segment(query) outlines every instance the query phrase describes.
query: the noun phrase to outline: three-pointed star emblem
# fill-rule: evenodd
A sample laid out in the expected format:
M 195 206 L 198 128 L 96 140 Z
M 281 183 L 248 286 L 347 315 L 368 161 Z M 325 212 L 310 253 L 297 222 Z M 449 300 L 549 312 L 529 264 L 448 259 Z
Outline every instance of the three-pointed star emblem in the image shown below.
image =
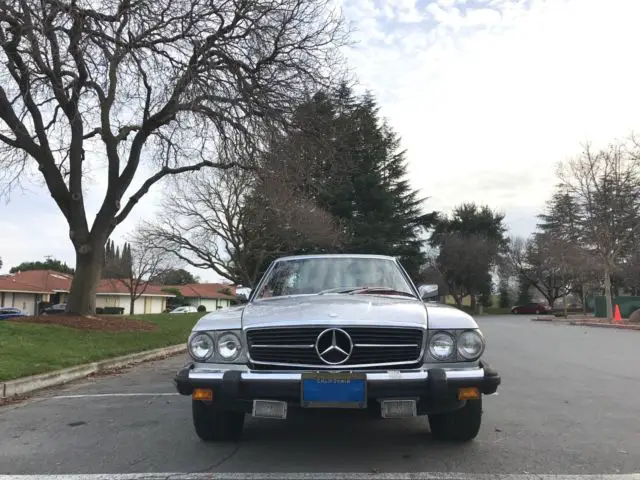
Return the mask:
M 349 334 L 344 330 L 337 328 L 329 328 L 319 334 L 315 344 L 315 348 L 319 358 L 325 363 L 331 365 L 338 365 L 346 362 L 351 356 L 353 352 L 353 343 Z

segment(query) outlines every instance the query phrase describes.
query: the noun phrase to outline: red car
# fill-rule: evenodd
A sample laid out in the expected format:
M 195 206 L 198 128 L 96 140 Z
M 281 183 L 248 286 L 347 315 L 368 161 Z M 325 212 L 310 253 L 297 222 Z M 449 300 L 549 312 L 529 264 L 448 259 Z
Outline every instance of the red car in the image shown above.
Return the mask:
M 510 311 L 514 314 L 548 314 L 552 313 L 552 309 L 548 306 L 544 304 L 540 303 L 526 303 L 528 304 L 514 306 Z

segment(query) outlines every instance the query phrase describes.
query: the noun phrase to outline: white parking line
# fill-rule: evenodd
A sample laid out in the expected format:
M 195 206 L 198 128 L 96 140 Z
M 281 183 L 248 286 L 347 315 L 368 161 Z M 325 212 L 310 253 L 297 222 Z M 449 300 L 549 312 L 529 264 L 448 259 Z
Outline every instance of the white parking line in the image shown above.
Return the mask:
M 0 475 L 0 480 L 246 480 L 408 480 L 584 480 L 640 480 L 640 473 L 630 474 L 599 474 L 577 475 L 533 474 L 489 474 L 455 473 L 438 472 L 434 473 L 419 472 L 411 473 L 389 473 L 383 474 L 361 473 L 190 473 L 152 473 L 130 474 L 101 474 L 79 475 Z
M 88 394 L 66 395 L 62 395 L 50 397 L 50 398 L 55 399 L 62 399 L 85 398 L 115 397 L 137 397 L 160 396 L 179 396 L 179 393 L 106 393 L 102 394 Z

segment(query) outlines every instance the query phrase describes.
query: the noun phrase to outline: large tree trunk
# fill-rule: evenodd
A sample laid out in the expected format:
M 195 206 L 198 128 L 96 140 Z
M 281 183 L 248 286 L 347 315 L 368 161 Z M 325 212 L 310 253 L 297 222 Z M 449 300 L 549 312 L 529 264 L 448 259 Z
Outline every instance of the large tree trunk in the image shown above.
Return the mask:
M 128 314 L 132 315 L 134 314 L 135 302 L 135 296 L 132 294 L 130 298 L 130 313 Z
M 611 276 L 609 266 L 605 261 L 604 274 L 604 287 L 605 291 L 606 313 L 607 319 L 612 322 L 613 316 L 612 296 L 611 281 Z
M 95 241 L 76 249 L 76 260 L 75 273 L 72 280 L 71 289 L 67 304 L 67 313 L 81 315 L 90 315 L 95 314 L 96 300 L 96 292 L 101 276 L 104 253 L 104 242 L 97 242 Z

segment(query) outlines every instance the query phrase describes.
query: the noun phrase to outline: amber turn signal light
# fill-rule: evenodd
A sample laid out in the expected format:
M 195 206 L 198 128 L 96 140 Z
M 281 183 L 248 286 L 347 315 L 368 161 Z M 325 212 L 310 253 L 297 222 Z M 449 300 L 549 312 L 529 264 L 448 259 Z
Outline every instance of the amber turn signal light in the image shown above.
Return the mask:
M 193 400 L 197 400 L 212 401 L 213 399 L 213 391 L 210 389 L 195 388 L 192 393 L 192 396 Z
M 480 390 L 476 387 L 465 387 L 463 388 L 459 388 L 458 393 L 458 400 L 475 400 L 480 398 Z

